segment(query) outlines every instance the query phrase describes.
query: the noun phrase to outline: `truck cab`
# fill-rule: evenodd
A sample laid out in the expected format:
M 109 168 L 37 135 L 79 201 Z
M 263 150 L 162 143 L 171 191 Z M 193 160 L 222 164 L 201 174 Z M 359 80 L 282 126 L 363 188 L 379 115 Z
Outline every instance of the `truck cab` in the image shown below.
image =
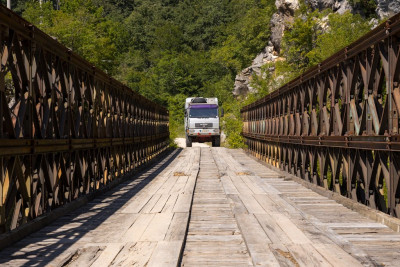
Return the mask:
M 223 109 L 218 106 L 218 98 L 191 97 L 186 99 L 185 106 L 185 117 L 184 121 L 185 125 L 186 141 L 186 146 L 191 147 L 193 142 L 212 142 L 213 147 L 220 147 L 220 136 L 221 132 L 220 127 L 220 119 L 223 115 Z M 221 112 L 221 116 L 219 115 Z

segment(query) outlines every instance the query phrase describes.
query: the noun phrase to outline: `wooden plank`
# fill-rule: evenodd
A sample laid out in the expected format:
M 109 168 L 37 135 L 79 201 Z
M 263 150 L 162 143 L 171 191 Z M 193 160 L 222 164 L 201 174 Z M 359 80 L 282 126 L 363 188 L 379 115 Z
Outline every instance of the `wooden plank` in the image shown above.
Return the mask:
M 275 194 L 277 195 L 281 193 L 281 192 L 274 187 L 268 183 L 266 182 L 268 181 L 262 180 L 260 177 L 250 176 L 249 175 L 250 179 L 251 179 L 261 187 L 264 191 L 265 192 L 269 194 Z
M 253 196 L 264 210 L 265 210 L 266 213 L 275 212 L 279 212 L 278 207 L 275 203 L 275 202 L 271 200 L 271 199 L 268 195 L 264 194 L 256 194 L 258 195 L 253 195 Z
M 175 176 L 176 180 L 177 180 L 174 186 L 171 188 L 170 193 L 170 194 L 174 194 L 176 193 L 178 194 L 184 191 L 184 189 L 189 177 L 187 176 Z
M 253 193 L 250 189 L 240 178 L 241 177 L 235 176 L 230 176 L 232 183 L 233 183 L 237 190 L 240 194 L 249 195 L 253 194 Z
M 293 242 L 291 240 L 287 235 L 279 226 L 274 219 L 270 214 L 254 214 L 259 223 L 273 244 L 288 244 Z
M 69 261 L 68 266 L 75 267 L 85 266 L 89 266 L 93 264 L 100 255 L 102 252 L 102 248 L 96 245 L 92 245 L 92 246 L 83 247 L 76 250 L 70 257 L 71 260 Z
M 313 244 L 313 246 L 332 266 L 339 267 L 344 266 L 359 267 L 363 266 L 360 262 L 346 252 L 335 244 L 322 244 L 318 243 L 320 244 Z
M 162 194 L 164 195 L 161 195 L 157 202 L 154 206 L 150 212 L 151 213 L 161 213 L 168 200 L 170 196 L 171 195 L 166 194 Z
M 173 213 L 157 213 L 159 214 L 155 214 L 142 236 L 140 237 L 139 241 L 163 241 L 167 232 L 173 216 Z
M 251 177 L 252 176 L 244 175 L 242 176 L 240 176 L 242 180 L 250 189 L 254 194 L 263 194 L 267 193 L 262 189 L 264 188 L 261 187 L 256 183 L 254 181 Z
M 109 217 L 99 225 L 96 227 L 95 231 L 88 231 L 92 226 L 85 224 L 85 223 L 81 225 L 77 224 L 68 224 L 68 221 L 64 222 L 66 225 L 53 232 L 55 237 L 57 237 L 61 234 L 66 232 L 85 233 L 84 236 L 79 238 L 79 240 L 85 240 L 85 242 L 107 243 L 108 242 L 118 242 L 124 237 L 125 233 L 132 225 L 136 221 L 140 214 L 129 214 L 117 213 L 110 217 Z M 111 225 L 118 225 L 118 227 L 108 227 Z M 43 233 L 38 234 L 43 238 Z M 48 236 L 50 231 L 44 234 Z M 100 235 L 97 233 L 99 232 L 103 233 Z M 77 238 L 80 236 L 76 236 Z
M 246 244 L 262 244 L 267 245 L 271 243 L 272 243 L 256 219 L 253 214 L 236 214 L 236 219 L 238 223 L 239 228 L 246 242 Z
M 162 241 L 157 243 L 157 246 L 154 251 L 147 265 L 147 267 L 157 267 L 162 266 L 168 267 L 166 266 L 176 267 L 178 263 L 179 257 L 182 247 L 183 243 L 180 241 Z
M 264 210 L 253 196 L 252 194 L 250 195 L 240 194 L 239 196 L 249 213 L 265 213 L 266 211 Z
M 195 171 L 195 174 L 189 176 L 186 184 L 184 190 L 183 188 L 183 193 L 186 194 L 193 194 L 194 189 L 196 182 L 197 176 L 197 172 L 199 171 Z
M 262 244 L 247 244 L 247 247 L 250 253 L 250 255 L 255 266 L 281 266 L 271 249 L 270 249 L 268 245 Z
M 178 194 L 172 194 L 174 195 L 169 195 L 169 197 L 167 201 L 162 210 L 162 212 L 172 212 L 178 197 Z
M 121 239 L 121 242 L 135 242 L 140 240 L 140 238 L 152 220 L 154 216 L 154 214 L 140 214 L 139 216 L 131 227 L 126 231 L 124 235 Z
M 146 266 L 155 248 L 156 248 L 157 242 L 138 242 L 134 243 L 127 243 L 124 247 L 116 257 L 113 261 L 110 266 Z
M 124 246 L 120 243 L 110 243 L 112 244 L 108 244 L 106 248 L 104 249 L 100 255 L 94 262 L 92 265 L 93 266 L 105 267 L 110 266 L 113 261 L 116 257 L 123 247 Z
M 147 186 L 140 191 L 142 192 L 149 195 L 154 195 L 163 185 L 168 179 L 168 177 L 156 177 L 160 179 L 153 179 L 150 183 L 146 185 Z
M 311 244 L 290 244 L 286 246 L 290 251 L 291 253 L 299 264 L 301 266 L 315 266 L 328 267 L 332 266 L 322 255 L 317 252 Z
M 271 249 L 275 257 L 281 266 L 296 267 L 300 266 L 296 259 L 295 258 L 292 254 L 287 248 L 286 246 L 282 244 L 277 244 L 275 243 L 270 245 L 270 249 Z
M 129 203 L 121 212 L 122 213 L 139 213 L 140 211 L 147 203 L 152 197 L 152 195 L 144 194 L 140 194 L 140 195 L 134 198 L 134 200 Z
M 191 207 L 192 195 L 190 194 L 180 194 L 179 193 L 178 198 L 173 209 L 173 212 L 189 212 Z
M 187 238 L 187 242 L 202 241 L 206 241 L 225 242 L 236 242 L 240 243 L 243 242 L 243 238 L 242 236 L 237 234 L 235 235 L 209 235 L 207 234 L 203 235 L 197 234 L 199 235 L 188 235 Z
M 187 228 L 189 216 L 189 213 L 174 213 L 173 218 L 171 222 L 167 233 L 165 237 L 165 241 L 184 241 L 185 236 Z
M 232 210 L 234 214 L 247 214 L 249 213 L 247 209 L 240 198 L 239 199 L 239 195 L 231 194 L 233 195 L 227 195 L 228 200 L 231 205 L 233 206 L 233 210 Z
M 158 189 L 156 193 L 161 194 L 170 194 L 171 189 L 173 188 L 177 180 L 175 175 L 174 177 L 174 174 L 171 174 L 168 178 L 166 182 Z
M 280 227 L 287 235 L 292 241 L 295 244 L 310 244 L 311 242 L 309 238 L 305 236 L 303 232 L 288 218 L 282 214 L 278 213 L 274 213 L 270 215 L 272 216 L 272 217 Z
M 220 178 L 225 192 L 225 194 L 239 194 L 239 193 L 234 185 L 231 180 L 229 176 L 223 176 Z
M 151 198 L 142 209 L 140 212 L 143 213 L 150 213 L 153 208 L 156 204 L 160 198 L 162 196 L 159 194 L 154 194 Z
M 248 249 L 253 261 L 254 265 L 258 265 L 279 266 L 279 264 L 272 252 L 269 248 L 269 244 L 271 244 L 271 241 L 262 228 L 256 219 L 253 214 L 236 214 L 236 217 L 238 224 L 240 230 L 246 243 Z
M 336 228 L 334 229 L 341 228 L 376 228 L 389 229 L 387 226 L 379 223 L 364 222 L 360 223 L 350 223 L 341 222 L 337 223 L 325 223 L 324 226 L 331 228 Z
M 220 266 L 246 266 L 251 265 L 251 260 L 233 215 L 229 202 L 223 189 L 223 186 L 219 178 L 219 173 L 213 161 L 216 157 L 210 156 L 210 149 L 202 149 L 202 156 L 200 164 L 201 168 L 198 177 L 194 196 L 190 224 L 182 264 L 185 266 L 205 266 L 209 265 Z M 237 195 L 235 195 L 237 201 L 241 202 Z

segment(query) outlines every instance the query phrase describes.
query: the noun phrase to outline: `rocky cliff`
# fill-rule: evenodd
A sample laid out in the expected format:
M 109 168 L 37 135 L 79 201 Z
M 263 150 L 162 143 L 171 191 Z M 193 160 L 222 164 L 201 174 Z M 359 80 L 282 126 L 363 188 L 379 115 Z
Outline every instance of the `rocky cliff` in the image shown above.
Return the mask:
M 254 59 L 251 65 L 240 72 L 236 77 L 234 87 L 233 94 L 237 96 L 256 92 L 256 89 L 251 86 L 252 77 L 255 75 L 262 76 L 262 66 L 276 61 L 281 59 L 279 55 L 282 37 L 285 29 L 285 25 L 290 24 L 293 20 L 295 11 L 299 8 L 300 5 L 299 0 L 276 0 L 275 4 L 277 9 L 276 13 L 272 17 L 271 22 L 271 35 L 270 40 L 267 45 Z M 348 0 L 306 0 L 306 2 L 313 10 L 318 9 L 318 10 L 331 9 L 335 12 L 342 14 L 347 11 L 362 13 L 362 10 L 355 10 L 355 9 Z M 376 14 L 379 19 L 382 19 L 390 17 L 400 12 L 400 0 L 376 0 Z

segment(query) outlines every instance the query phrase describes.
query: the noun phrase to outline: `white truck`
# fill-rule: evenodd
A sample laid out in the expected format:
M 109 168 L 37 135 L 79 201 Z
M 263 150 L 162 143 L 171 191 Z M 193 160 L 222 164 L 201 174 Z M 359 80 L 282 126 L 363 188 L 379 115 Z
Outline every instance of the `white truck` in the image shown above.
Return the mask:
M 185 107 L 185 115 L 184 119 L 186 136 L 186 147 L 192 147 L 192 142 L 198 142 L 202 143 L 211 141 L 213 147 L 220 147 L 220 117 L 223 117 L 224 110 L 218 106 L 218 99 L 216 98 L 190 97 L 192 98 L 186 98 Z M 221 115 L 218 114 L 220 110 Z

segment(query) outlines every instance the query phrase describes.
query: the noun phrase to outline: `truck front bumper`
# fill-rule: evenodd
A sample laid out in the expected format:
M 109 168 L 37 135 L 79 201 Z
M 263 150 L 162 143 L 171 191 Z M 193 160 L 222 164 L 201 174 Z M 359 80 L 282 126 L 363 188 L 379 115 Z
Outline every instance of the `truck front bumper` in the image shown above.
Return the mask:
M 187 129 L 186 133 L 187 133 L 188 136 L 211 136 L 220 135 L 220 130 L 218 129 Z

